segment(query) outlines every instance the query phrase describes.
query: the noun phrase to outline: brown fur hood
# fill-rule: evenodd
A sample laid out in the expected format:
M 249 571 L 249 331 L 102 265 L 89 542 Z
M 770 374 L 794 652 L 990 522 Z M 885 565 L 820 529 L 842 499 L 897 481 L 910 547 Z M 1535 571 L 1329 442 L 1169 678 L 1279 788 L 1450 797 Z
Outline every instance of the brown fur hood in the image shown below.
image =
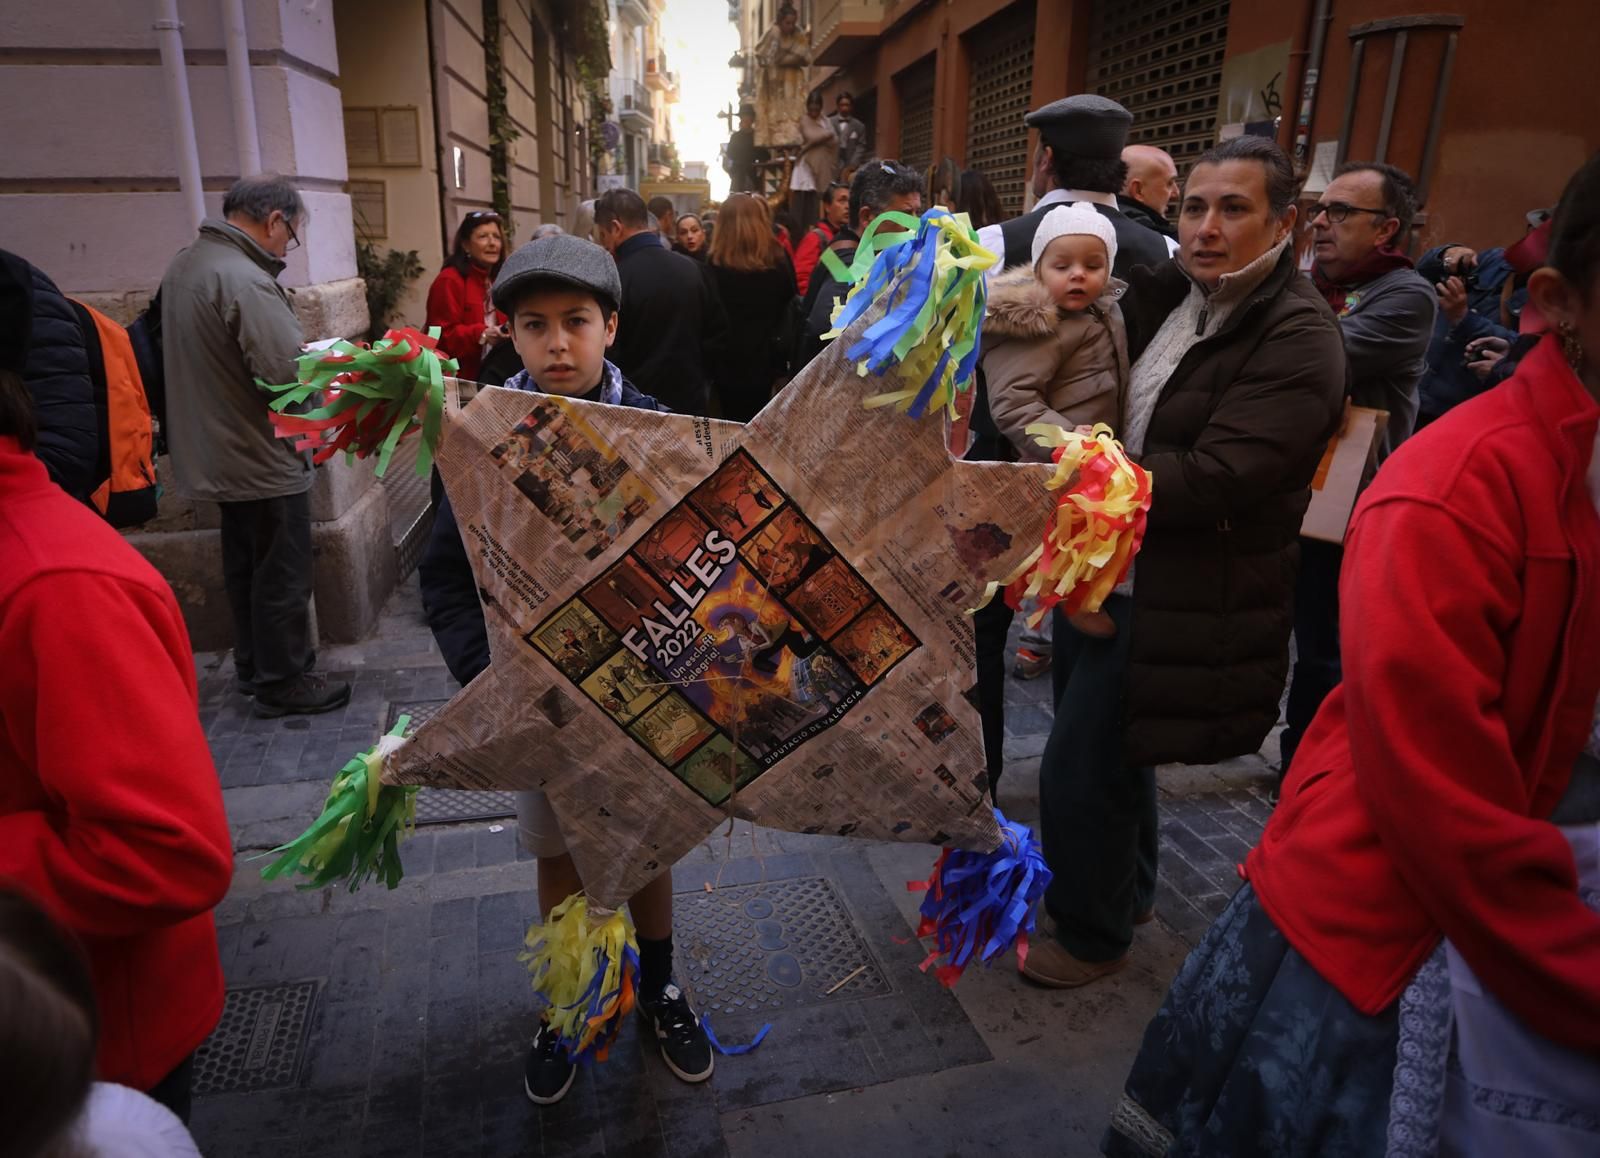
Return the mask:
M 1055 335 L 1062 316 L 1043 285 L 1035 277 L 1031 267 L 1019 266 L 1005 272 L 994 279 L 988 287 L 986 315 L 983 324 L 984 337 L 1036 338 Z M 1112 277 L 1095 305 L 1104 309 L 1115 303 L 1127 289 L 1126 283 Z

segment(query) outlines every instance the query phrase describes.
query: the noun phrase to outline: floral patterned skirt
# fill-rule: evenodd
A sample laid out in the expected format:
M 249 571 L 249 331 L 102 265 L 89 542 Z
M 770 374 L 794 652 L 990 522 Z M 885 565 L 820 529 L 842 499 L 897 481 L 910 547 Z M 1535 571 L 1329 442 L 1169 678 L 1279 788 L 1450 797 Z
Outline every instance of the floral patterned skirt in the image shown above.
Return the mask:
M 1396 1006 L 1374 1017 L 1361 1013 L 1311 967 L 1271 922 L 1247 882 L 1186 961 L 1147 1031 L 1101 1149 L 1112 1158 L 1182 1156 L 1355 1158 L 1384 1153 L 1399 1032 Z

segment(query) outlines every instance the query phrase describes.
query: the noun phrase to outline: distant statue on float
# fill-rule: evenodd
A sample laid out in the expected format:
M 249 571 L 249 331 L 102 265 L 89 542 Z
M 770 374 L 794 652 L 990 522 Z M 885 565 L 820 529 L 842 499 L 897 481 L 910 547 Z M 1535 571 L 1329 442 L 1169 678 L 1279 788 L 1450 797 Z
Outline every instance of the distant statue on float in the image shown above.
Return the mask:
M 810 32 L 799 26 L 798 12 L 787 2 L 779 9 L 775 23 L 762 38 L 756 49 L 758 63 L 756 104 L 757 116 L 756 136 L 758 143 L 771 146 L 797 144 L 801 141 L 800 120 L 805 113 L 811 55 Z

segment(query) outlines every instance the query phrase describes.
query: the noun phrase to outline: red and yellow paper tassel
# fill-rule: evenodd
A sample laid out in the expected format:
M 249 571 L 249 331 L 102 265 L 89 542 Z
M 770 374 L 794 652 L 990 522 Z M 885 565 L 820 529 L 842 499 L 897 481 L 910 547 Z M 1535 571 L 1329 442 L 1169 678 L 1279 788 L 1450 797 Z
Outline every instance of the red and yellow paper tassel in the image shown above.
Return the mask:
M 1126 576 L 1143 541 L 1151 498 L 1151 474 L 1129 459 L 1108 425 L 1098 424 L 1087 434 L 1048 424 L 1035 424 L 1025 428 L 1041 445 L 1052 447 L 1056 470 L 1047 487 L 1057 492 L 1057 505 L 1045 528 L 1043 541 L 1007 578 L 989 586 L 981 603 L 986 604 L 1003 587 L 1007 603 L 1015 608 L 1028 598 L 1037 601 L 1028 623 L 1035 625 L 1058 604 L 1065 613 L 1100 610 L 1105 599 Z

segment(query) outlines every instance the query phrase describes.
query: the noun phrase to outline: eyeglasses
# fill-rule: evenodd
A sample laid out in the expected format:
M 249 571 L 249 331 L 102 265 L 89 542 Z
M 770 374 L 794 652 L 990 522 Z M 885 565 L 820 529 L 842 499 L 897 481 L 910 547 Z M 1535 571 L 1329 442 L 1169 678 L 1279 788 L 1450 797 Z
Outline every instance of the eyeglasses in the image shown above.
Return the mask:
M 497 211 L 487 210 L 478 210 L 468 212 L 465 216 L 465 220 L 472 221 L 484 220 L 497 221 L 501 220 L 500 216 Z
M 285 247 L 285 254 L 298 248 L 301 243 L 291 221 L 288 217 L 284 217 L 283 222 L 289 237 L 289 241 Z
M 1341 224 L 1346 222 L 1352 213 L 1370 213 L 1381 219 L 1393 216 L 1388 209 L 1380 208 L 1375 209 L 1350 205 L 1342 202 L 1319 203 L 1312 207 L 1309 220 L 1314 221 L 1319 215 L 1326 214 L 1332 224 Z

